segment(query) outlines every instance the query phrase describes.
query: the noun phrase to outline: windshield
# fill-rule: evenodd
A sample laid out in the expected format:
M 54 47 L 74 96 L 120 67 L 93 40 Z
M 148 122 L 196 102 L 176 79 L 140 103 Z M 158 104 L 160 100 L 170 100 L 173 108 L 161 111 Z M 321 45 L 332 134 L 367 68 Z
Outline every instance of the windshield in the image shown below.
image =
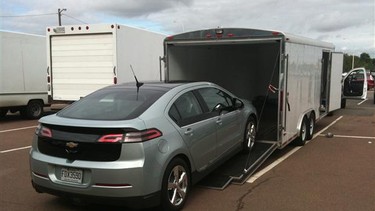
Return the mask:
M 126 88 L 128 89 L 120 88 L 110 88 L 106 89 L 100 90 L 93 93 L 57 113 L 58 116 L 62 117 L 78 119 L 97 120 L 126 120 L 135 118 L 142 114 L 146 110 L 158 99 L 165 93 L 165 91 L 145 89 L 140 89 L 137 95 L 137 88 Z

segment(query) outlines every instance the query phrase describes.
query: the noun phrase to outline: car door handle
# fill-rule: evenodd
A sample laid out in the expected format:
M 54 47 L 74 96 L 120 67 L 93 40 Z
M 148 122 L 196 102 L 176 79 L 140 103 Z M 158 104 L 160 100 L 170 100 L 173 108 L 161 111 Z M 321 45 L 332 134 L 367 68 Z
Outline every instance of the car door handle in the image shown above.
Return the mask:
M 188 137 L 188 135 L 192 136 L 193 134 L 193 129 L 189 128 L 184 132 L 184 135 L 187 135 Z

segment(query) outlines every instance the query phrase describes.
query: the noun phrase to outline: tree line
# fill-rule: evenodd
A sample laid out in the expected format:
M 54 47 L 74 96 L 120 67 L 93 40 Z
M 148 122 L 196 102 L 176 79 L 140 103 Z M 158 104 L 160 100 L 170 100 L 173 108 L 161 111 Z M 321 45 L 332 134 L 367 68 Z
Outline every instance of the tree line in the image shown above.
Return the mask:
M 347 72 L 351 70 L 352 68 L 353 60 L 353 56 L 354 58 L 354 68 L 360 67 L 364 67 L 366 70 L 375 72 L 375 58 L 371 58 L 369 54 L 367 53 L 363 53 L 359 55 L 361 56 L 355 56 L 347 54 L 344 54 L 344 61 L 343 68 L 343 72 Z

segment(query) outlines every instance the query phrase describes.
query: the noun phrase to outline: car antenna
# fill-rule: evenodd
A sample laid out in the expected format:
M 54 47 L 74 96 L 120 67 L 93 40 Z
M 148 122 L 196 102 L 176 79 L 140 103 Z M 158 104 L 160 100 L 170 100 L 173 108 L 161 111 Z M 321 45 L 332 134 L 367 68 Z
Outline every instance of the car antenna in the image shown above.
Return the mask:
M 139 89 L 144 83 L 138 81 L 138 80 L 134 72 L 132 65 L 130 65 L 131 70 L 136 82 L 137 92 L 137 99 L 138 101 L 138 97 Z

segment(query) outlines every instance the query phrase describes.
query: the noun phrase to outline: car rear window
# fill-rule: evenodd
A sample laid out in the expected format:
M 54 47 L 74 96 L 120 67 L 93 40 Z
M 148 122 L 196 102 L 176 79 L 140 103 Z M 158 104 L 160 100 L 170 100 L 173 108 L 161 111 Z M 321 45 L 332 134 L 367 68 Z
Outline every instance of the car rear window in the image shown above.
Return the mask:
M 105 89 L 97 91 L 80 100 L 60 111 L 57 115 L 61 117 L 92 120 L 126 120 L 135 118 L 142 114 L 146 110 L 158 99 L 166 92 L 161 90 L 142 89 L 142 86 L 137 94 L 137 88 L 119 89 L 120 88 Z

